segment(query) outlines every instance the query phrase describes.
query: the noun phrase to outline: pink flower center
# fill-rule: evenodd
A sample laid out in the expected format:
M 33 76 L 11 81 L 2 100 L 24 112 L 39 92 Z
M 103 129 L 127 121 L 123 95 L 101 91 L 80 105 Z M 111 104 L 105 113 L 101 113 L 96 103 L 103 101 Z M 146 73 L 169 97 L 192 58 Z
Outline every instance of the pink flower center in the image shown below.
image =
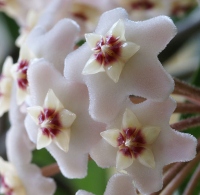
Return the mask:
M 171 12 L 173 14 L 171 15 L 178 16 L 182 15 L 186 13 L 192 9 L 192 6 L 190 5 L 181 5 L 177 4 L 176 6 L 175 4 Z
M 110 35 L 105 38 L 103 38 L 99 41 L 97 43 L 95 48 L 94 49 L 96 60 L 101 64 L 105 66 L 109 65 L 110 64 L 118 59 L 120 55 L 122 42 L 121 41 L 120 42 L 118 36 L 117 38 L 111 35 Z
M 140 0 L 139 1 L 132 3 L 131 4 L 132 9 L 137 10 L 147 10 L 151 9 L 155 6 L 154 3 L 148 0 L 141 0 L 143 1 Z
M 88 17 L 87 19 L 87 16 L 82 13 L 76 12 L 78 13 L 73 13 L 72 15 L 77 18 L 83 21 L 87 21 Z
M 145 142 L 146 144 L 144 136 L 142 134 L 140 129 L 132 128 L 125 128 L 127 129 L 123 129 L 122 134 L 121 132 L 117 139 L 118 143 L 119 151 L 120 151 L 126 156 L 137 158 L 142 152 L 145 148 L 144 149 Z
M 53 109 L 44 109 L 43 112 L 41 112 L 38 118 L 39 120 L 39 124 L 44 135 L 47 135 L 45 136 L 53 138 L 62 130 L 60 130 L 62 126 L 59 117 L 59 113 Z
M 20 62 L 17 70 L 18 76 L 17 82 L 19 87 L 20 88 L 24 90 L 26 90 L 26 89 L 28 85 L 27 75 L 27 71 L 29 64 L 30 63 L 26 60 L 21 60 Z
M 0 174 L 0 183 L 1 189 L 2 187 L 5 191 L 5 195 L 12 195 L 13 193 L 13 189 L 8 186 L 5 181 L 4 176 Z
M 5 2 L 1 1 L 0 2 L 0 8 L 5 6 L 6 5 Z

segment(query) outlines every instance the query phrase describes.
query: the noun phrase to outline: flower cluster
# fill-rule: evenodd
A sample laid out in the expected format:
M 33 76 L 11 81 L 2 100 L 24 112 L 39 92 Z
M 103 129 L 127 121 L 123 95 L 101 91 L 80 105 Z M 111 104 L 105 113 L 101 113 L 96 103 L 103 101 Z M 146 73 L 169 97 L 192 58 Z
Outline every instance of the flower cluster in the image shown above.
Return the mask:
M 174 89 L 174 82 L 171 76 L 164 69 L 157 56 L 176 34 L 176 28 L 172 20 L 167 16 L 160 16 L 142 21 L 133 21 L 135 9 L 141 18 L 148 18 L 159 14 L 163 7 L 167 7 L 165 14 L 183 15 L 186 8 L 190 9 L 194 5 L 186 2 L 182 6 L 179 1 L 174 1 L 167 5 L 166 1 L 143 0 L 139 1 L 135 0 L 123 1 L 118 0 L 102 1 L 97 5 L 96 1 L 75 1 L 59 0 L 31 1 L 31 5 L 24 1 L 0 1 L 0 9 L 16 19 L 21 26 L 21 34 L 17 41 L 20 51 L 19 59 L 14 66 L 11 58 L 6 59 L 0 81 L 0 101 L 3 106 L 0 107 L 0 116 L 9 110 L 11 127 L 7 134 L 7 143 L 8 158 L 12 165 L 7 163 L 0 159 L 0 173 L 1 183 L 0 192 L 7 195 L 40 194 L 46 195 L 53 194 L 55 190 L 55 184 L 52 179 L 45 178 L 38 167 L 31 164 L 32 150 L 46 148 L 56 161 L 62 174 L 68 178 L 84 178 L 87 174 L 87 169 L 89 157 L 95 161 L 98 166 L 103 168 L 115 167 L 118 173 L 111 178 L 106 188 L 105 195 L 122 195 L 125 188 L 127 195 L 134 195 L 138 191 L 143 194 L 149 194 L 160 190 L 163 186 L 162 177 L 162 171 L 164 166 L 174 162 L 190 161 L 195 157 L 197 141 L 192 135 L 178 132 L 170 127 L 169 120 L 176 107 L 176 103 L 170 95 Z M 144 100 L 138 104 L 131 102 L 130 96 L 140 97 Z M 80 189 L 76 195 L 89 195 L 90 193 Z M 78 48 L 77 42 L 83 39 L 85 33 L 85 43 Z M 96 24 L 97 19 L 102 12 L 98 24 Z M 172 11 L 172 3 L 175 9 L 177 11 Z M 125 8 L 114 8 L 119 5 Z M 35 187 L 33 191 L 31 186 Z

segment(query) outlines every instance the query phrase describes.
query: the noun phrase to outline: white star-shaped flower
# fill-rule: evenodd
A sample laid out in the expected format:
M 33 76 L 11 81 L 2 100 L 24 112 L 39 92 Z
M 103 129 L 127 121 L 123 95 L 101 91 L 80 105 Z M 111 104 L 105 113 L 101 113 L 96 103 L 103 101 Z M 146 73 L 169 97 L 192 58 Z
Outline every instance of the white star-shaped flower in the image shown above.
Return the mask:
M 20 53 L 18 62 L 15 64 L 14 65 L 11 70 L 12 75 L 16 83 L 17 87 L 17 101 L 18 105 L 20 105 L 25 101 L 27 96 L 28 96 L 29 92 L 28 93 L 29 88 L 27 76 L 27 71 L 32 59 L 33 60 L 36 57 L 30 50 L 26 44 L 23 44 L 23 45 L 20 50 Z
M 34 121 L 39 127 L 37 141 L 37 149 L 40 149 L 45 147 L 49 145 L 52 141 L 55 142 L 58 147 L 64 151 L 67 152 L 69 148 L 70 136 L 71 129 L 70 128 L 76 117 L 76 115 L 70 111 L 64 108 L 64 107 L 54 93 L 50 88 L 45 98 L 43 107 L 39 106 L 29 107 L 27 108 L 28 112 Z
M 53 90 L 57 97 L 64 107 L 76 114 L 76 118 L 71 126 L 70 140 L 69 145 L 69 149 L 67 153 L 60 149 L 54 141 L 49 145 L 46 148 L 56 160 L 58 164 L 63 175 L 69 178 L 82 178 L 86 176 L 87 172 L 88 155 L 90 150 L 96 143 L 99 138 L 99 133 L 105 128 L 105 124 L 100 123 L 93 120 L 90 116 L 88 112 L 88 108 L 89 102 L 88 92 L 86 86 L 81 84 L 75 83 L 68 83 L 64 77 L 54 68 L 52 64 L 46 61 L 41 59 L 35 63 L 31 64 L 28 73 L 29 82 L 30 90 L 30 95 L 32 106 L 39 108 L 38 113 L 42 109 L 38 107 L 43 107 L 45 97 L 48 90 L 51 89 Z M 38 144 L 38 126 L 32 119 L 28 114 L 25 121 L 25 125 L 30 138 L 33 143 Z M 59 122 L 64 125 L 68 122 L 65 116 Z M 69 140 L 64 137 L 62 139 L 62 144 L 67 144 Z M 36 122 L 38 121 L 37 117 L 39 113 L 33 118 L 36 118 Z M 49 123 L 44 121 L 44 125 Z M 43 126 L 43 122 L 39 127 Z M 49 76 L 44 76 L 44 74 Z M 60 137 L 62 134 L 60 132 Z
M 100 122 L 108 123 L 114 119 L 122 108 L 124 108 L 125 101 L 132 95 L 143 97 L 155 101 L 161 102 L 168 98 L 174 87 L 174 83 L 171 77 L 163 68 L 163 67 L 159 61 L 157 56 L 166 46 L 176 33 L 176 28 L 171 19 L 166 16 L 159 16 L 148 20 L 135 22 L 128 19 L 128 14 L 123 8 L 118 8 L 104 13 L 101 17 L 96 29 L 91 43 L 94 47 L 96 41 L 97 43 L 101 36 L 104 40 L 110 29 L 113 33 L 117 32 L 124 41 L 123 34 L 126 39 L 126 42 L 131 42 L 140 46 L 140 49 L 128 60 L 123 68 L 123 70 L 117 83 L 113 82 L 107 75 L 103 73 L 84 75 L 82 73 L 86 63 L 89 63 L 88 60 L 95 56 L 90 46 L 86 43 L 78 49 L 68 55 L 65 60 L 65 65 L 64 74 L 66 79 L 70 82 L 76 82 L 85 84 L 88 88 L 90 98 L 89 113 L 94 119 Z M 96 63 L 96 67 L 100 68 L 99 63 Z M 91 63 L 98 62 L 93 60 L 92 59 Z M 94 37 L 98 36 L 95 42 Z M 114 68 L 114 64 L 110 70 Z M 119 69 L 116 70 L 119 74 Z
M 13 80 L 11 74 L 11 68 L 13 64 L 13 61 L 11 57 L 7 57 L 3 65 L 3 68 L 2 73 L 0 77 L 0 110 L 0 116 L 1 116 L 6 112 L 9 110 L 10 104 L 11 93 Z
M 188 161 L 194 158 L 196 154 L 196 150 L 197 140 L 189 134 L 178 132 L 170 128 L 169 121 L 170 117 L 176 106 L 175 102 L 170 98 L 163 102 L 158 102 L 147 100 L 139 104 L 134 104 L 129 100 L 126 102 L 126 106 L 114 120 L 108 124 L 108 130 L 101 133 L 102 138 L 92 149 L 90 153 L 91 158 L 96 162 L 98 166 L 105 168 L 110 167 L 116 167 L 121 170 L 125 170 L 132 178 L 137 189 L 143 194 L 150 194 L 159 190 L 162 188 L 162 171 L 164 166 L 174 162 L 181 162 Z M 125 108 L 129 109 L 124 113 Z M 121 127 L 120 130 L 117 128 Z
M 118 148 L 117 156 L 116 161 L 116 167 L 120 170 L 125 169 L 130 166 L 131 166 L 134 160 L 138 158 L 139 162 L 145 166 L 153 168 L 155 167 L 155 163 L 154 156 L 152 152 L 151 147 L 152 143 L 156 140 L 158 136 L 160 131 L 160 127 L 150 126 L 142 126 L 135 115 L 131 110 L 127 109 L 126 108 L 125 114 L 124 112 L 122 123 L 122 127 L 119 131 L 119 129 L 113 129 L 107 130 L 101 133 L 101 136 L 111 145 Z
M 105 71 L 110 78 L 116 83 L 118 82 L 121 73 L 127 61 L 138 51 L 140 47 L 136 44 L 132 42 L 127 42 L 125 38 L 125 29 L 124 24 L 122 20 L 118 20 L 104 36 L 97 34 L 92 33 L 90 34 L 86 34 L 85 37 L 86 37 L 86 41 L 90 47 L 93 52 L 93 54 L 87 62 L 83 70 L 82 74 L 86 75 L 89 74 L 94 74 Z
M 3 194 L 11 194 L 22 195 L 26 195 L 26 191 L 24 187 L 20 178 L 19 178 L 15 168 L 12 164 L 5 161 L 1 158 L 0 159 L 0 193 Z

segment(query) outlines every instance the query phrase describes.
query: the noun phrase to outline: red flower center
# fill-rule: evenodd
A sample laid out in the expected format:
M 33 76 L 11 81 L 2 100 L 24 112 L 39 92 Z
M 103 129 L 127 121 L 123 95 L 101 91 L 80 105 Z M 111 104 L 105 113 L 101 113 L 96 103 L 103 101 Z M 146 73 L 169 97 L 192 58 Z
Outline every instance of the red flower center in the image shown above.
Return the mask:
M 142 134 L 140 129 L 132 128 L 125 128 L 127 129 L 123 129 L 122 134 L 121 132 L 117 139 L 118 143 L 119 150 L 126 156 L 137 158 L 142 152 L 145 148 L 144 149 L 145 142 L 146 144 L 144 136 Z
M 132 9 L 137 10 L 147 10 L 151 9 L 155 6 L 154 3 L 148 0 L 143 0 L 141 1 L 142 0 L 132 3 L 131 4 Z
M 118 36 L 117 38 L 111 35 L 107 36 L 105 37 L 107 38 L 102 38 L 101 40 L 97 42 L 96 47 L 94 48 L 96 60 L 101 64 L 105 66 L 109 65 L 118 59 L 120 55 L 122 42 L 121 41 L 120 42 Z
M 6 183 L 3 175 L 0 174 L 0 185 L 5 191 L 5 195 L 12 195 L 13 193 L 13 189 L 10 188 Z
M 26 90 L 26 89 L 28 85 L 27 74 L 27 70 L 29 65 L 29 61 L 25 60 L 21 60 L 18 67 L 17 72 L 19 75 L 17 81 L 19 88 L 24 89 L 22 90 Z
M 62 128 L 59 117 L 59 113 L 53 109 L 44 109 L 43 112 L 41 112 L 38 118 L 39 120 L 39 124 L 41 127 L 41 129 L 44 135 L 46 135 L 48 137 L 54 138 L 60 131 L 61 126 Z

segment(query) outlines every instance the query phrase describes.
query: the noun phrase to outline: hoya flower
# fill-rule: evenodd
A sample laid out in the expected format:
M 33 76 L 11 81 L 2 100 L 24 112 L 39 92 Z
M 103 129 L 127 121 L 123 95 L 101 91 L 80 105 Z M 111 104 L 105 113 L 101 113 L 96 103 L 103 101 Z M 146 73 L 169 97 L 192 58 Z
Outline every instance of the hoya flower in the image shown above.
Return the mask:
M 19 195 L 26 195 L 26 192 L 24 187 L 13 165 L 12 164 L 5 161 L 1 158 L 0 159 L 0 192 L 1 194 L 12 195 L 12 194 Z
M 125 30 L 124 25 L 122 20 L 119 20 L 114 24 L 108 32 L 107 32 L 105 37 L 100 35 L 91 33 L 92 34 L 86 34 L 86 41 L 91 48 L 91 49 L 94 53 L 87 62 L 84 68 L 82 73 L 86 75 L 89 74 L 94 74 L 105 71 L 110 78 L 116 83 L 118 82 L 121 73 L 126 62 L 139 50 L 139 46 L 136 44 L 132 42 L 127 42 L 124 35 L 125 34 Z
M 40 15 L 40 13 L 33 10 L 31 10 L 27 13 L 26 20 L 26 25 L 21 27 L 20 32 L 20 34 L 16 41 L 16 45 L 19 47 L 21 47 L 25 42 L 27 38 L 27 37 L 31 31 L 35 26 L 37 22 Z
M 136 22 L 128 20 L 128 16 L 125 10 L 121 8 L 118 8 L 104 13 L 101 17 L 99 23 L 91 41 L 87 42 L 81 47 L 68 55 L 65 60 L 65 65 L 64 74 L 66 79 L 71 82 L 77 82 L 86 84 L 89 91 L 90 100 L 89 111 L 91 115 L 95 120 L 106 123 L 114 119 L 121 109 L 130 95 L 134 95 L 157 101 L 162 101 L 166 99 L 173 90 L 173 81 L 170 75 L 166 73 L 161 64 L 158 60 L 157 56 L 165 47 L 175 34 L 176 29 L 171 19 L 165 16 L 161 16 L 144 21 Z M 91 50 L 91 43 L 94 47 L 96 41 L 97 44 L 100 37 L 105 37 L 111 28 L 111 32 L 116 29 L 116 31 L 120 36 L 124 35 L 127 43 L 131 42 L 135 44 L 135 49 L 141 48 L 133 55 L 128 55 L 133 51 L 125 51 L 126 55 L 130 57 L 126 62 L 120 75 L 118 82 L 116 83 L 105 74 L 103 73 L 84 75 L 82 73 L 92 54 L 94 57 L 94 51 Z M 108 50 L 110 55 L 107 55 L 107 67 L 111 67 L 113 60 L 113 56 L 119 51 L 111 52 Z M 99 65 L 97 59 L 93 64 L 95 68 Z M 119 74 L 119 68 L 113 69 L 113 76 L 116 69 Z M 104 45 L 100 44 L 102 49 L 106 48 Z M 97 40 L 93 38 L 98 37 Z
M 61 72 L 63 72 L 63 62 L 64 60 L 66 55 L 73 50 L 75 43 L 75 41 L 79 32 L 79 28 L 76 22 L 73 21 L 69 19 L 63 19 L 54 24 L 53 20 L 51 21 L 52 18 L 50 16 L 48 17 L 44 17 L 38 23 L 28 36 L 27 41 L 28 46 L 35 54 L 38 58 L 43 58 L 56 65 L 56 68 Z M 52 25 L 53 25 L 50 29 L 48 28 Z
M 49 178 L 44 177 L 41 172 L 40 168 L 35 165 L 31 164 L 32 156 L 32 151 L 35 146 L 29 139 L 26 131 L 24 125 L 24 120 L 26 115 L 20 111 L 20 107 L 17 104 L 15 96 L 17 88 L 13 87 L 10 110 L 9 114 L 10 118 L 11 126 L 6 135 L 6 147 L 7 155 L 9 162 L 1 161 L 0 169 L 1 175 L 3 179 L 3 184 L 4 191 L 7 190 L 7 193 L 4 194 L 14 195 L 21 195 L 25 194 L 32 195 L 38 194 L 49 195 L 54 194 L 56 186 L 53 180 Z M 8 192 L 10 189 L 10 194 Z
M 43 9 L 50 0 L 42 0 L 44 1 L 37 0 L 33 1 L 19 0 L 1 0 L 0 3 L 0 10 L 4 11 L 4 12 L 16 21 L 20 26 L 24 26 L 26 23 L 26 17 L 29 10 L 33 10 L 38 11 Z
M 10 104 L 11 92 L 12 88 L 12 84 L 13 80 L 11 74 L 11 68 L 13 64 L 13 61 L 11 57 L 7 57 L 3 65 L 2 73 L 0 77 L 0 106 L 1 104 L 0 111 L 0 116 L 1 116 L 6 112 L 9 110 Z
M 170 14 L 173 16 L 178 17 L 182 17 L 190 11 L 196 6 L 197 6 L 197 4 L 196 0 L 172 0 L 170 4 Z
M 170 4 L 168 1 L 162 0 L 159 1 L 155 0 L 125 0 L 127 1 L 119 0 L 114 0 L 119 6 L 125 8 L 128 12 L 133 20 L 143 20 L 147 19 L 160 15 L 169 15 L 169 10 Z
M 32 156 L 32 151 L 34 148 L 34 146 L 29 139 L 23 123 L 18 122 L 12 125 L 7 134 L 6 141 L 7 155 L 10 162 L 0 164 L 1 175 L 3 179 L 3 186 L 4 190 L 10 190 L 10 194 L 8 192 L 4 194 L 18 195 L 28 194 L 29 195 L 41 194 L 46 195 L 54 194 L 56 186 L 53 180 L 49 178 L 44 177 L 41 172 L 40 168 L 33 164 L 31 164 Z
M 132 178 L 129 175 L 125 174 L 116 174 L 112 176 L 108 182 L 104 195 L 121 195 L 125 193 L 127 195 L 137 195 L 136 191 L 132 182 Z M 94 194 L 87 192 L 83 190 L 79 190 L 76 194 L 77 195 L 94 195 Z
M 43 107 L 39 106 L 27 107 L 28 112 L 32 118 L 39 127 L 37 141 L 37 149 L 39 149 L 43 148 L 47 146 L 53 141 L 55 142 L 58 147 L 66 152 L 67 152 L 69 148 L 68 149 L 70 138 L 70 133 L 71 129 L 70 128 L 74 121 L 76 117 L 76 115 L 70 111 L 64 108 L 64 107 L 60 101 L 56 96 L 53 91 L 50 88 L 45 98 Z
M 151 150 L 151 146 L 157 138 L 160 132 L 160 128 L 155 126 L 142 126 L 142 125 L 138 120 L 136 116 L 131 110 L 127 109 L 126 109 L 123 115 L 121 129 L 111 129 L 101 132 L 101 136 L 111 145 L 118 148 L 117 156 L 116 161 L 116 168 L 120 170 L 125 169 L 132 165 L 133 161 L 137 159 L 139 160 L 139 162 L 145 166 L 153 168 L 155 167 L 155 163 L 154 156 Z
M 170 97 L 169 99 L 161 103 L 147 100 L 139 104 L 134 104 L 128 101 L 125 108 L 119 115 L 112 123 L 108 124 L 107 131 L 103 131 L 101 134 L 102 138 L 92 149 L 90 155 L 100 167 L 115 167 L 119 170 L 123 170 L 130 174 L 136 187 L 140 192 L 142 194 L 150 194 L 161 189 L 162 187 L 162 170 L 165 165 L 175 162 L 189 161 L 195 157 L 197 141 L 194 137 L 188 134 L 175 131 L 169 125 L 169 119 L 175 108 L 176 104 Z
M 20 54 L 18 62 L 13 66 L 11 71 L 13 77 L 16 82 L 17 88 L 17 101 L 18 105 L 21 105 L 26 99 L 28 95 L 29 86 L 27 78 L 27 71 L 29 66 L 31 62 L 35 57 L 35 56 L 30 50 L 25 43 L 21 48 L 20 50 Z
M 38 145 L 38 136 L 39 138 L 39 146 L 46 146 L 46 148 L 56 160 L 63 175 L 70 178 L 81 178 L 86 176 L 87 170 L 88 154 L 92 146 L 96 143 L 99 138 L 99 133 L 106 127 L 103 124 L 93 121 L 89 115 L 88 111 L 89 101 L 87 89 L 85 85 L 74 83 L 68 83 L 64 77 L 48 62 L 44 60 L 39 60 L 38 62 L 31 64 L 31 65 L 28 71 L 28 75 L 32 104 L 30 108 L 28 108 L 30 115 L 28 115 L 25 121 L 25 125 L 30 138 L 32 142 Z M 49 77 L 44 77 L 45 73 Z

